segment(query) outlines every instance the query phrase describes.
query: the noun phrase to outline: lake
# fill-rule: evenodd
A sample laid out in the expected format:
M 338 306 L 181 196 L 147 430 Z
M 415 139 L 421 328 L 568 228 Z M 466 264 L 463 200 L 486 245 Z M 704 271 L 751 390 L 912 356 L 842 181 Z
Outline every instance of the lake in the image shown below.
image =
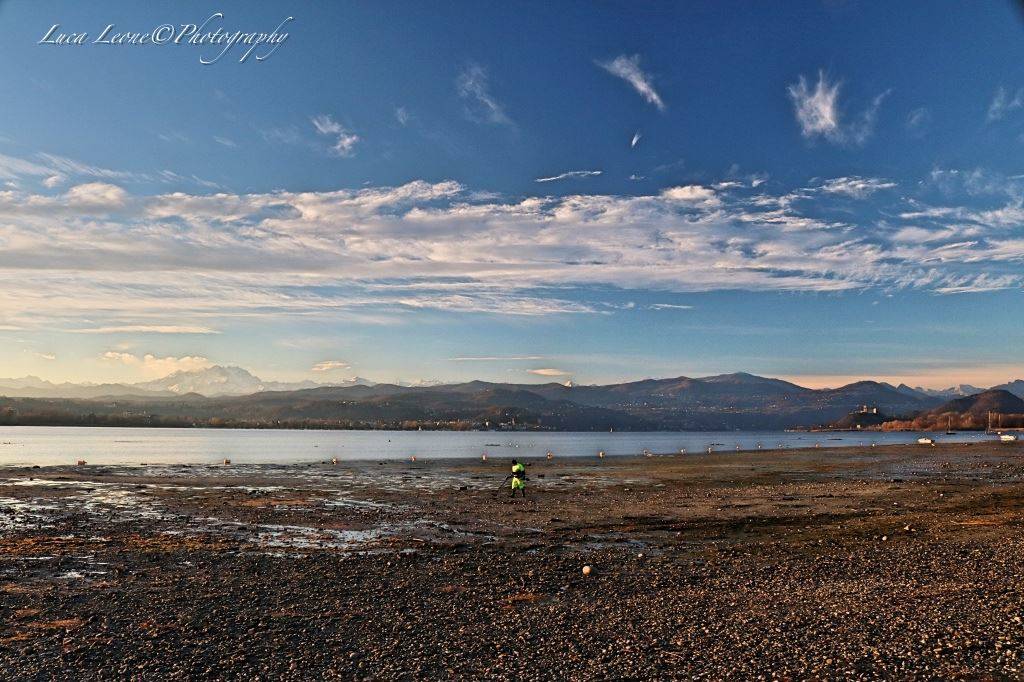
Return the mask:
M 455 432 L 170 429 L 138 428 L 34 427 L 0 427 L 0 465 L 62 465 L 84 460 L 91 464 L 213 464 L 228 458 L 235 463 L 286 463 L 323 461 L 335 457 L 340 460 L 473 458 L 485 452 L 491 457 L 544 457 L 549 450 L 559 457 L 594 457 L 602 450 L 609 456 L 641 454 L 645 449 L 657 454 L 706 452 L 709 446 L 719 451 L 807 447 L 834 447 L 875 444 L 903 444 L 915 442 L 921 433 L 840 432 L 822 433 L 752 432 Z M 928 434 L 938 442 L 976 442 L 998 438 L 977 431 L 952 435 Z

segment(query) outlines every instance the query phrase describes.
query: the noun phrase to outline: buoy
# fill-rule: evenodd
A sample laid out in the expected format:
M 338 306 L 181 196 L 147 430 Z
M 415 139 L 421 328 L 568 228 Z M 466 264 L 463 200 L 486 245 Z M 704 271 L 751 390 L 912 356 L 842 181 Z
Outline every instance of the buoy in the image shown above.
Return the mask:
M 487 454 L 485 451 L 482 455 L 482 461 L 486 462 L 487 460 Z
M 226 457 L 223 461 L 224 466 L 225 465 L 229 465 L 231 464 L 231 460 L 227 458 Z
M 599 451 L 598 453 L 598 457 L 602 459 L 606 456 L 605 455 L 604 451 Z
M 548 461 L 552 460 L 554 456 L 552 452 L 551 451 L 547 451 L 546 458 Z
M 586 565 L 582 568 L 582 572 L 584 576 L 586 576 L 590 574 L 592 569 L 589 565 Z
M 416 462 L 416 457 L 417 456 L 413 455 L 411 457 L 411 462 Z
M 331 462 L 333 465 L 337 465 L 338 464 L 338 460 L 337 457 L 333 457 L 331 461 Z

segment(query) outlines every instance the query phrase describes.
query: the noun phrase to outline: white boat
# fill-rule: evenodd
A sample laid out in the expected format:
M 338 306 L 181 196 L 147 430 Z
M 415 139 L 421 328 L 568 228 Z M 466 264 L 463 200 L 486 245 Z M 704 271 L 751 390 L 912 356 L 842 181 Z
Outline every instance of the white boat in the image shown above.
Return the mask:
M 929 437 L 921 437 L 917 439 L 917 444 L 928 445 L 934 445 L 935 443 L 934 439 Z
M 1000 441 L 1009 443 L 1010 442 L 1015 442 L 1018 440 L 1018 436 L 1014 434 L 1000 434 Z

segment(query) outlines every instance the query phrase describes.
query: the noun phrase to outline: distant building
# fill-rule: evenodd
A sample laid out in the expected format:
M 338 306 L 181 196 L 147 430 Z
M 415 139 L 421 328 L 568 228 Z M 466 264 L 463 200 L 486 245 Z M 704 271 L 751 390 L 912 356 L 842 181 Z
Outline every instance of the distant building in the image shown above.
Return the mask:
M 880 414 L 877 406 L 860 405 L 859 414 Z

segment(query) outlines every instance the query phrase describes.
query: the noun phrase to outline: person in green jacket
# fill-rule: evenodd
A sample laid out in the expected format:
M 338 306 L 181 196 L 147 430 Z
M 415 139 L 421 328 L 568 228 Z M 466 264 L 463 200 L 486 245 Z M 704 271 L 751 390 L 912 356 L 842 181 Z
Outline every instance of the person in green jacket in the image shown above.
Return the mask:
M 511 485 L 511 496 L 514 498 L 517 490 L 521 491 L 523 499 L 525 497 L 525 488 L 524 481 L 526 477 L 525 472 L 525 466 L 514 459 L 512 462 Z

